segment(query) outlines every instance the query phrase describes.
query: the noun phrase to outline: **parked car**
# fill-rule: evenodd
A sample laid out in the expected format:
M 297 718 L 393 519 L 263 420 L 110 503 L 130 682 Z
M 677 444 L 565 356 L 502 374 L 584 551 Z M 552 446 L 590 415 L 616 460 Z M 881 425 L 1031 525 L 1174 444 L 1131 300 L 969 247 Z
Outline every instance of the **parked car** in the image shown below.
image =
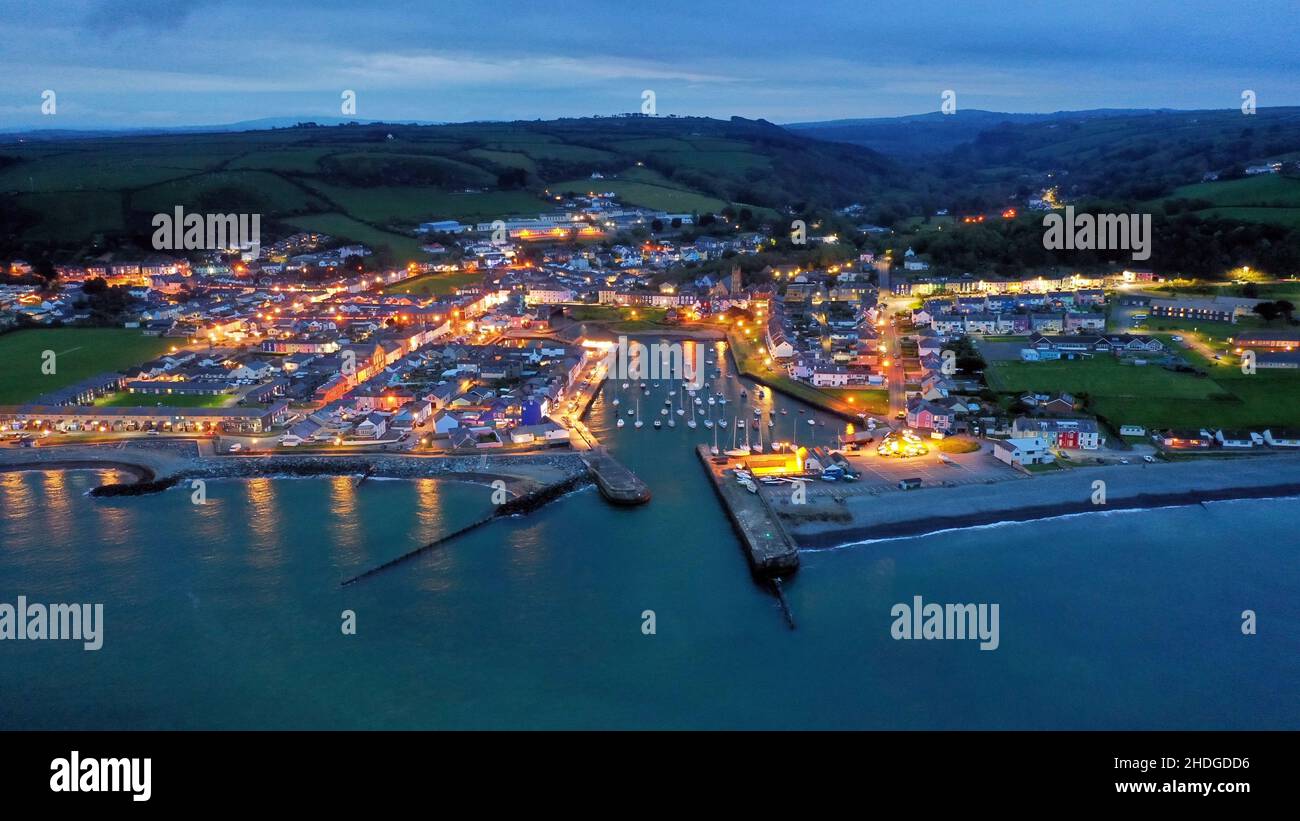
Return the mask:
M 1154 457 L 1150 455 L 1143 455 L 1143 460 L 1148 463 L 1154 463 L 1155 461 Z

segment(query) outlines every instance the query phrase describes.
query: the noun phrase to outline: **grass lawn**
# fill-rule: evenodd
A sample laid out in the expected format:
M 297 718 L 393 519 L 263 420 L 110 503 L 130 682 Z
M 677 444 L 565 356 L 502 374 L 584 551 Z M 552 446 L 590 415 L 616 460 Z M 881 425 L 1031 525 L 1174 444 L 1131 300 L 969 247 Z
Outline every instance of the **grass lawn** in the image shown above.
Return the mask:
M 236 397 L 232 394 L 218 395 L 198 395 L 136 394 L 124 391 L 98 399 L 94 405 L 101 407 L 154 407 L 160 405 L 168 407 L 191 408 L 213 408 L 224 407 L 232 403 Z
M 633 332 L 652 331 L 670 327 L 664 320 L 668 309 L 648 307 L 626 307 L 591 305 L 574 306 L 569 309 L 570 317 L 579 322 L 596 322 L 605 324 L 607 328 L 614 331 Z
M 32 401 L 42 394 L 77 382 L 100 373 L 117 371 L 149 360 L 167 350 L 172 343 L 159 337 L 146 336 L 137 330 L 109 328 L 59 328 L 23 330 L 0 336 L 0 361 L 4 362 L 5 376 L 0 382 L 0 404 L 20 404 Z M 43 353 L 46 349 L 55 352 L 54 374 L 42 374 Z
M 1048 473 L 1066 469 L 1060 462 L 1055 462 L 1022 465 L 1023 468 L 1031 473 Z
M 856 408 L 860 412 L 884 415 L 888 413 L 889 405 L 889 393 L 887 389 L 879 388 L 820 388 L 821 391 L 831 396 L 845 401 Z
M 1261 428 L 1271 426 L 1300 427 L 1300 372 L 1263 370 L 1252 375 L 1242 374 L 1239 368 L 1216 365 L 1209 378 L 1168 371 L 1156 366 L 1126 366 L 1106 356 L 1089 360 L 1036 363 L 1002 362 L 991 363 L 985 374 L 993 390 L 1010 394 L 1026 391 L 1066 391 L 1091 395 L 1091 411 L 1107 418 L 1113 425 L 1136 424 L 1150 428 L 1187 427 Z
M 412 295 L 422 297 L 441 296 L 453 293 L 458 288 L 481 281 L 483 274 L 474 272 L 459 272 L 455 273 L 436 273 L 421 275 L 383 288 L 383 293 L 393 295 Z
M 961 454 L 976 452 L 980 450 L 981 446 L 979 442 L 963 438 L 954 438 L 951 437 L 938 440 L 932 444 L 941 452 Z

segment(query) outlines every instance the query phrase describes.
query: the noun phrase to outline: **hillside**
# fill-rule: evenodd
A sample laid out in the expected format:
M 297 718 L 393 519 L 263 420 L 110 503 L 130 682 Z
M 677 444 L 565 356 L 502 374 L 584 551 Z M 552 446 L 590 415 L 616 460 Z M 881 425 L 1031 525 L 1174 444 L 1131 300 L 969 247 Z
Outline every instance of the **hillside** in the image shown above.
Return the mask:
M 1262 174 L 1238 179 L 1207 182 L 1179 187 L 1168 196 L 1152 203 L 1161 205 L 1166 211 L 1189 212 L 1203 218 L 1219 218 L 1266 223 L 1300 229 L 1300 179 L 1278 174 Z
M 408 232 L 420 222 L 438 219 L 480 220 L 539 213 L 556 193 L 616 190 L 627 204 L 683 211 L 748 208 L 760 217 L 786 206 L 839 204 L 906 188 L 908 180 L 899 166 L 867 148 L 816 141 L 762 121 L 628 117 L 445 125 L 315 125 L 234 133 L 173 134 L 0 143 L 0 241 L 12 252 L 85 253 L 101 241 L 147 244 L 152 214 L 179 206 L 198 212 L 260 212 L 271 226 L 315 227 L 408 256 L 417 245 Z
M 1068 117 L 1076 119 L 1113 116 L 1140 112 L 1112 109 L 1048 114 L 997 112 L 960 108 L 951 115 L 936 112 L 898 117 L 867 118 L 795 123 L 787 124 L 787 128 L 801 134 L 819 139 L 861 145 L 890 156 L 911 157 L 946 153 L 977 138 L 982 132 L 1005 123 L 1016 124 L 1035 123 Z

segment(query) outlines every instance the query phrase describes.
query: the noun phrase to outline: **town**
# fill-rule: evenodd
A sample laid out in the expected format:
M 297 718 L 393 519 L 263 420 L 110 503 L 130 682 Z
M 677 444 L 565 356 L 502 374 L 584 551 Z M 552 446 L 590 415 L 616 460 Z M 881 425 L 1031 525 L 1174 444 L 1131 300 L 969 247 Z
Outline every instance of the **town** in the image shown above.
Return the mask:
M 63 264 L 45 281 L 23 259 L 5 262 L 0 321 L 12 328 L 47 328 L 71 341 L 82 325 L 105 325 L 102 309 L 109 295 L 121 332 L 148 338 L 153 356 L 68 380 L 53 360 L 21 400 L 0 407 L 6 440 L 18 447 L 117 437 L 176 435 L 209 437 L 219 453 L 334 451 L 518 452 L 595 443 L 580 420 L 597 396 L 608 364 L 602 354 L 619 333 L 727 340 L 740 374 L 837 418 L 836 439 L 788 472 L 835 467 L 853 477 L 859 453 L 904 460 L 937 449 L 944 460 L 971 450 L 1030 472 L 1075 460 L 1146 461 L 1175 452 L 1300 447 L 1300 435 L 1283 414 L 1270 424 L 1231 426 L 1189 416 L 1167 425 L 1145 412 L 1114 416 L 1101 373 L 1133 384 L 1132 400 L 1140 401 L 1143 374 L 1155 374 L 1154 403 L 1164 382 L 1207 383 L 1207 372 L 1232 373 L 1248 353 L 1252 369 L 1297 369 L 1300 335 L 1285 329 L 1234 330 L 1242 323 L 1260 324 L 1259 299 L 1181 294 L 1153 271 L 1120 269 L 1109 273 L 935 276 L 914 252 L 859 250 L 828 266 L 761 263 L 784 233 L 771 221 L 743 231 L 724 214 L 672 213 L 623 206 L 612 192 L 566 197 L 536 217 L 508 217 L 469 225 L 448 219 L 419 225 L 426 259 L 383 270 L 367 264 L 372 248 L 302 231 L 250 248 Z M 711 261 L 715 272 L 691 277 L 686 266 Z M 725 227 L 708 234 L 694 229 L 697 222 Z M 876 226 L 863 225 L 861 236 L 880 236 Z

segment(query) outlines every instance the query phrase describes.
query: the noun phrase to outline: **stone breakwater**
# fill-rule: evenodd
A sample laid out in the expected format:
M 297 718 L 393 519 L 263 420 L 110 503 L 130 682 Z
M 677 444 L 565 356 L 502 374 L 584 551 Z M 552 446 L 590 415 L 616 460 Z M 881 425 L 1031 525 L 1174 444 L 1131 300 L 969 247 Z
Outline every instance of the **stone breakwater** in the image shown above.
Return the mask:
M 438 478 L 485 482 L 503 479 L 514 494 L 525 494 L 588 474 L 580 455 L 571 451 L 520 455 L 472 455 L 454 456 L 277 454 L 265 456 L 200 457 L 194 448 L 120 445 L 82 445 L 0 450 L 0 470 L 110 469 L 130 473 L 138 479 L 135 483 L 106 485 L 96 490 L 97 495 L 136 494 L 161 490 L 188 479 L 251 478 L 255 477 L 364 475 L 369 477 L 404 479 Z
M 197 460 L 193 466 L 183 472 L 182 478 L 243 478 L 273 476 L 364 475 L 376 478 L 414 479 L 425 478 L 468 478 L 482 480 L 500 478 L 538 485 L 545 485 L 586 473 L 585 465 L 576 453 L 509 456 L 438 456 L 434 457 L 387 455 L 346 456 L 278 455 L 262 457 L 219 457 Z

